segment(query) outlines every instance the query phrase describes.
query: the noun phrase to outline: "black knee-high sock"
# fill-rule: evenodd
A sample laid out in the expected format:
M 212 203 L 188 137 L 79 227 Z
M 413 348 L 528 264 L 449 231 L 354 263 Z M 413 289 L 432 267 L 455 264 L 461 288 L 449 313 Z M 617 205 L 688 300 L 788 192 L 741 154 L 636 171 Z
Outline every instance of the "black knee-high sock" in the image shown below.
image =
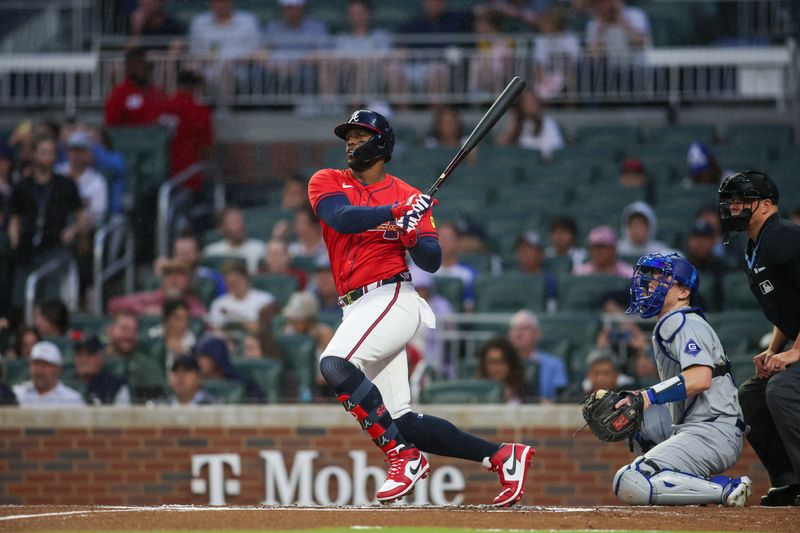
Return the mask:
M 486 457 L 490 457 L 499 449 L 501 445 L 487 441 L 459 429 L 449 421 L 434 416 L 408 412 L 394 421 L 404 436 L 414 443 L 421 451 L 443 456 L 453 457 L 480 462 Z
M 342 358 L 330 356 L 323 358 L 320 363 L 320 369 L 322 374 L 337 394 L 337 398 L 347 411 L 356 418 L 363 429 L 368 432 L 374 443 L 385 453 L 399 445 L 411 446 L 401 433 L 385 406 L 379 390 L 364 374 L 361 370 Z

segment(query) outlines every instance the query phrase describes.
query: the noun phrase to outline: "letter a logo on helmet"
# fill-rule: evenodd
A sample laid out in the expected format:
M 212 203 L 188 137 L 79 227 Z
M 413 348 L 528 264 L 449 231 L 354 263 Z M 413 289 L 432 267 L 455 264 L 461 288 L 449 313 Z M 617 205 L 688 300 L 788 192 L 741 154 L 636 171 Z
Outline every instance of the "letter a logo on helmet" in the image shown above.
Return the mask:
M 373 132 L 372 138 L 353 151 L 353 157 L 361 164 L 370 165 L 381 158 L 386 162 L 390 162 L 395 142 L 395 138 L 393 130 L 387 119 L 377 112 L 369 110 L 357 110 L 352 114 L 347 122 L 336 126 L 334 132 L 339 138 L 344 139 L 348 131 L 358 128 Z

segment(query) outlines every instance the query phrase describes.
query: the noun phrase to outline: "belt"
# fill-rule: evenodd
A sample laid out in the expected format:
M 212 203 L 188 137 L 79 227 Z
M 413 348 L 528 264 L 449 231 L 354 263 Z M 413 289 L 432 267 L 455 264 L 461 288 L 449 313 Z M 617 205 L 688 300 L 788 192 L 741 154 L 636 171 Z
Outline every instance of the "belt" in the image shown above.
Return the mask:
M 367 293 L 381 286 L 401 282 L 411 282 L 411 276 L 409 272 L 405 271 L 386 279 L 377 281 L 351 291 L 343 295 L 338 298 L 338 306 L 343 307 L 353 303 Z

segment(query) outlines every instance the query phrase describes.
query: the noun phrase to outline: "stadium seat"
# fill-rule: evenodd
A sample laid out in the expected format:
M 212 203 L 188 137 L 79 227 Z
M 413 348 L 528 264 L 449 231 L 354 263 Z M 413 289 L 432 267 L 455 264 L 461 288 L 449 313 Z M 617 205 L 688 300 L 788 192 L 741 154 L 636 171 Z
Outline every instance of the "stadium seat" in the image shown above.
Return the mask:
M 135 202 L 160 187 L 169 177 L 169 153 L 170 133 L 167 128 L 159 126 L 149 126 L 145 127 L 117 127 L 105 129 L 115 150 L 123 153 L 128 167 L 128 178 L 127 191 L 132 194 Z
M 612 140 L 628 146 L 632 146 L 639 143 L 640 133 L 637 127 L 632 126 L 599 125 L 597 126 L 585 126 L 578 129 L 576 139 L 576 143 L 587 144 L 591 144 L 600 141 Z
M 746 274 L 740 271 L 734 271 L 724 275 L 722 282 L 722 286 L 723 304 L 726 310 L 732 311 L 737 310 L 760 310 L 760 307 L 750 288 Z
M 29 361 L 22 359 L 11 359 L 5 358 L 0 361 L 3 370 L 2 375 L 2 381 L 10 386 L 23 382 L 30 379 L 29 368 Z
M 238 357 L 232 360 L 234 368 L 242 374 L 253 378 L 260 388 L 266 395 L 268 403 L 275 403 L 281 400 L 280 396 L 282 391 L 282 364 L 279 360 L 263 358 L 259 359 Z
M 420 397 L 420 403 L 427 404 L 495 404 L 503 402 L 503 387 L 502 383 L 486 380 L 470 379 L 468 380 L 458 380 L 440 381 L 429 383 L 422 391 Z
M 699 141 L 709 145 L 713 144 L 716 135 L 714 126 L 685 124 L 683 125 L 675 125 L 656 128 L 650 132 L 647 137 L 648 144 L 665 147 L 670 146 L 684 147 L 687 151 L 690 144 L 694 141 Z
M 258 207 L 250 207 L 242 210 L 243 217 L 247 228 L 248 237 L 259 239 L 266 241 L 270 240 L 272 234 L 273 228 L 278 221 L 283 220 L 291 221 L 293 218 L 293 213 L 285 211 L 279 206 L 262 206 Z
M 534 311 L 544 311 L 545 289 L 544 282 L 541 277 L 518 273 L 509 273 L 499 277 L 488 275 L 478 275 L 475 285 L 476 312 L 514 312 L 524 308 Z
M 437 293 L 448 300 L 456 313 L 463 312 L 464 288 L 463 280 L 457 277 L 439 276 L 434 276 L 433 279 Z
M 768 157 L 775 157 L 784 152 L 796 148 L 793 144 L 794 132 L 791 124 L 775 123 L 730 123 L 726 129 L 726 140 L 729 145 L 739 147 L 754 146 L 764 148 Z
M 107 326 L 110 322 L 110 318 L 106 315 L 98 315 L 87 313 L 72 313 L 69 322 L 71 329 L 77 330 L 89 334 L 94 334 L 100 337 L 103 337 Z
M 563 310 L 578 311 L 596 310 L 600 308 L 600 298 L 606 293 L 626 291 L 629 289 L 630 280 L 624 277 L 603 275 L 587 275 L 583 276 L 563 275 L 559 277 L 558 290 L 559 309 Z
M 751 357 L 761 351 L 759 343 L 763 337 L 772 331 L 772 326 L 760 311 L 729 311 L 707 315 L 709 322 L 714 328 L 726 353 L 731 357 L 746 356 Z
M 312 399 L 317 371 L 317 364 L 316 343 L 312 337 L 303 335 L 286 335 L 278 337 L 278 342 L 281 348 L 283 365 L 294 374 L 298 383 L 298 401 L 307 402 Z
M 573 266 L 571 257 L 567 256 L 553 256 L 545 259 L 544 264 L 545 269 L 556 275 L 567 274 L 571 274 Z
M 254 288 L 271 293 L 281 307 L 285 306 L 291 295 L 299 289 L 297 280 L 294 276 L 275 274 L 260 274 L 252 277 L 252 284 Z
M 243 257 L 238 256 L 228 255 L 216 255 L 212 256 L 204 256 L 199 263 L 203 266 L 216 270 L 220 270 L 223 264 L 224 264 L 228 261 L 237 261 L 246 264 L 246 262 Z
M 222 379 L 204 379 L 202 384 L 204 389 L 212 396 L 218 400 L 226 404 L 242 404 L 245 398 L 245 391 L 243 386 L 239 382 Z

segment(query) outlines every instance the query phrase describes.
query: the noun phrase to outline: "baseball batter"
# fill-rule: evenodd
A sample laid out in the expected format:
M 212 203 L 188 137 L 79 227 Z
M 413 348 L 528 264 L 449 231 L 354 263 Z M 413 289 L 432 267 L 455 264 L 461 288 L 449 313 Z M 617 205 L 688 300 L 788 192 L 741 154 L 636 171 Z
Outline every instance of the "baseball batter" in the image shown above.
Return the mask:
M 447 421 L 411 411 L 405 346 L 422 327 L 435 328 L 435 318 L 427 303 L 416 293 L 405 261 L 406 249 L 419 267 L 430 272 L 437 271 L 441 262 L 441 252 L 431 212 L 432 198 L 384 171 L 384 166 L 391 158 L 394 142 L 393 130 L 384 116 L 369 110 L 359 110 L 333 131 L 344 141 L 348 169 L 325 169 L 313 174 L 309 184 L 309 200 L 320 221 L 343 311 L 343 321 L 320 357 L 320 370 L 347 411 L 351 413 L 386 456 L 390 465 L 387 479 L 377 492 L 378 502 L 389 503 L 410 494 L 419 480 L 427 476 L 430 466 L 421 451 L 481 462 L 499 475 L 503 487 L 493 504 L 500 506 L 512 505 L 522 497 L 527 470 L 534 452 L 531 447 L 521 444 L 495 444 L 463 432 Z
M 653 344 L 659 375 L 663 381 L 640 392 L 646 410 L 652 405 L 668 404 L 673 423 L 671 436 L 616 472 L 613 483 L 614 492 L 626 503 L 636 504 L 686 505 L 719 503 L 728 506 L 743 506 L 751 492 L 751 480 L 746 477 L 734 478 L 718 475 L 733 465 L 742 453 L 744 425 L 730 366 L 716 333 L 706 321 L 701 309 L 691 306 L 699 285 L 698 272 L 687 260 L 677 255 L 648 254 L 639 259 L 631 284 L 631 303 L 627 313 L 639 314 L 644 318 L 659 317 L 653 333 Z M 629 397 L 616 404 L 631 403 Z

